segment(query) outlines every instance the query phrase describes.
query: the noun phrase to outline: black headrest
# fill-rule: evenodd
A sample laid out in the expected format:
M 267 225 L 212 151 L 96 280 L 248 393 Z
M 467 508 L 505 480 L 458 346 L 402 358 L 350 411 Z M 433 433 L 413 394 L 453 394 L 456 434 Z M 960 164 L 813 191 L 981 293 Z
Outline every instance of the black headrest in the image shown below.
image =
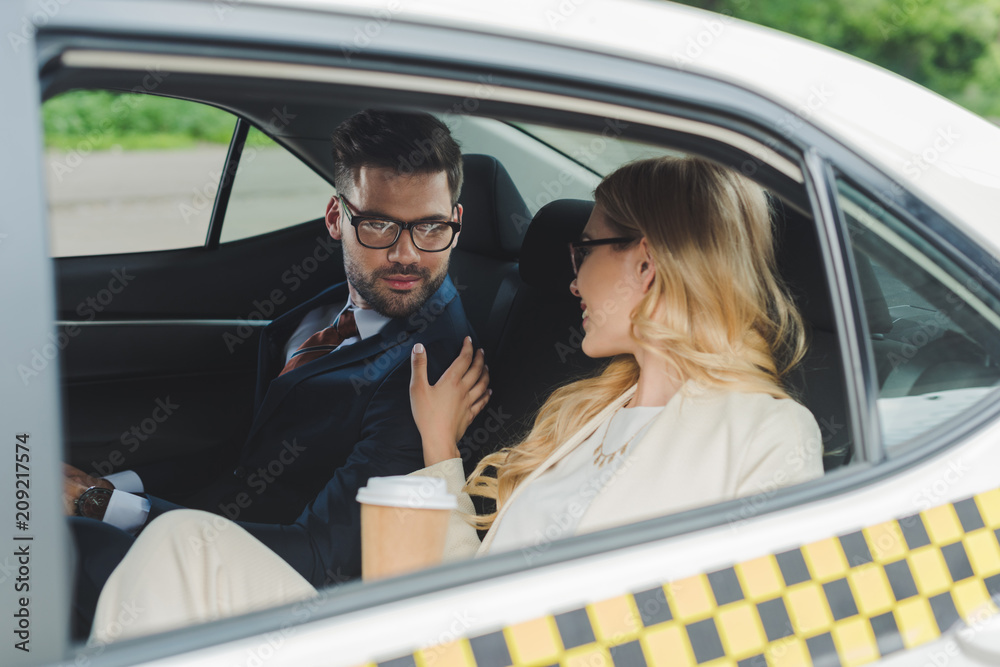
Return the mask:
M 779 205 L 777 209 L 777 237 L 778 241 L 777 264 L 781 275 L 789 286 L 801 314 L 813 331 L 836 332 L 836 324 L 816 227 L 812 220 L 793 208 Z
M 459 201 L 463 207 L 463 226 L 457 248 L 470 252 L 500 259 L 516 259 L 530 220 L 530 213 L 527 206 L 504 167 L 495 158 L 485 155 L 469 154 L 464 156 L 464 182 Z
M 594 201 L 565 199 L 551 202 L 540 209 L 535 215 L 525 235 L 520 255 L 519 271 L 522 280 L 535 289 L 569 294 L 568 287 L 573 278 L 573 274 L 567 244 L 579 238 L 594 207 Z

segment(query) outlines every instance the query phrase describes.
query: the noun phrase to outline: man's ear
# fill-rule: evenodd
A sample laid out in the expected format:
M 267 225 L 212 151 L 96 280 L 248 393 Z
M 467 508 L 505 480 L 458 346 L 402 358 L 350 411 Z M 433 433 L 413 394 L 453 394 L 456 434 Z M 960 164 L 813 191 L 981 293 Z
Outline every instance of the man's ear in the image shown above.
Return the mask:
M 645 238 L 641 238 L 639 246 L 639 250 L 638 277 L 644 293 L 650 289 L 656 272 L 656 266 L 651 252 Z
M 457 222 L 462 223 L 463 209 L 462 204 L 456 204 L 457 214 Z M 451 248 L 454 249 L 457 245 L 461 231 L 455 235 Z
M 343 237 L 341 223 L 343 217 L 341 213 L 340 201 L 338 195 L 333 195 L 327 206 L 325 218 L 326 226 L 331 237 L 336 240 L 340 241 Z

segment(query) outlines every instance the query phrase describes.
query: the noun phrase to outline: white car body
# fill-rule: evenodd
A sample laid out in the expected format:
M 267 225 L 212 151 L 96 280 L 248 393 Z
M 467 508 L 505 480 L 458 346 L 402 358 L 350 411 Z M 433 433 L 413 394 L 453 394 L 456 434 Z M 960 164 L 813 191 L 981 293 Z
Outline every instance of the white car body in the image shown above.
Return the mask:
M 725 521 L 703 528 L 700 511 L 682 516 L 675 533 L 661 538 L 646 524 L 616 530 L 650 531 L 642 544 L 602 551 L 585 536 L 550 545 L 551 563 L 517 570 L 525 555 L 511 553 L 413 576 L 402 598 L 394 581 L 371 583 L 324 602 L 341 607 L 301 605 L 150 640 L 148 645 L 99 646 L 79 655 L 97 665 L 130 662 L 152 665 L 371 665 L 398 658 L 429 667 L 477 664 L 468 638 L 502 630 L 514 664 L 612 665 L 610 645 L 638 640 L 650 665 L 743 665 L 750 655 L 765 654 L 768 666 L 812 664 L 807 638 L 828 630 L 844 666 L 878 662 L 879 650 L 868 619 L 892 609 L 906 619 L 899 629 L 905 648 L 879 664 L 924 666 L 946 655 L 949 665 L 975 666 L 1000 662 L 996 607 L 983 592 L 948 581 L 962 616 L 977 618 L 944 634 L 929 622 L 928 592 L 903 603 L 888 598 L 845 619 L 792 614 L 793 634 L 770 641 L 758 624 L 755 633 L 726 634 L 726 619 L 750 612 L 750 604 L 736 603 L 719 612 L 704 574 L 751 562 L 773 568 L 773 555 L 804 546 L 814 570 L 813 589 L 838 576 L 886 584 L 878 568 L 901 555 L 921 559 L 947 540 L 964 539 L 977 570 L 1000 571 L 1000 548 L 984 536 L 1000 525 L 1000 490 L 998 486 L 1000 420 L 993 419 L 954 445 L 922 449 L 886 475 L 870 451 L 857 463 L 826 476 L 823 486 L 776 510 L 768 503 L 777 490 L 762 490 L 762 499 L 732 504 Z M 792 133 L 811 125 L 916 196 L 996 258 L 1000 256 L 1000 228 L 996 218 L 1000 195 L 1000 128 L 887 71 L 827 48 L 723 16 L 649 0 L 560 0 L 477 3 L 459 1 L 217 0 L 203 3 L 206 36 L 253 6 L 352 17 L 358 30 L 338 37 L 345 49 L 370 25 L 379 31 L 392 24 L 433 27 L 454 34 L 502 36 L 516 42 L 558 45 L 568 53 L 596 52 L 733 84 L 779 106 L 786 115 L 774 122 Z M 629 595 L 665 585 L 671 604 L 691 605 L 691 619 L 713 618 L 722 630 L 723 655 L 700 663 L 683 636 L 683 619 L 646 629 Z M 632 110 L 634 121 L 682 128 L 739 147 L 800 182 L 811 184 L 810 175 L 768 146 L 719 127 L 658 119 L 650 111 Z M 836 537 L 865 529 L 871 543 L 885 537 L 864 575 L 837 565 Z M 598 103 L 534 91 L 531 96 L 501 87 L 497 94 L 526 105 L 555 106 L 597 116 L 619 111 Z M 554 615 L 586 607 L 596 642 L 573 649 L 561 646 Z M 920 512 L 931 527 L 931 547 L 910 549 L 890 523 Z M 86 2 L 59 4 L 48 28 L 95 27 Z M 986 525 L 974 537 L 958 523 L 950 503 L 975 496 Z M 51 322 L 51 310 L 42 304 L 26 313 L 31 325 L 13 344 L 26 348 Z M 54 418 L 54 377 L 23 396 Z M 425 80 L 357 75 L 353 84 L 419 88 Z M 330 73 L 318 68 L 275 71 L 346 82 L 351 71 Z M 205 57 L 206 67 L 241 75 L 243 63 Z M 106 54 L 78 50 L 66 62 L 99 66 Z M 536 178 L 516 178 L 528 202 L 543 195 Z M 580 196 L 593 184 L 594 176 L 580 172 L 571 191 Z M 180 55 L 171 67 L 200 67 L 204 64 Z M 50 285 L 43 267 L 29 275 Z M 10 432 L 15 420 L 5 412 L 3 426 Z M 38 493 L 56 490 L 50 479 Z M 517 150 L 503 162 L 517 164 Z M 205 638 L 217 631 L 225 641 Z

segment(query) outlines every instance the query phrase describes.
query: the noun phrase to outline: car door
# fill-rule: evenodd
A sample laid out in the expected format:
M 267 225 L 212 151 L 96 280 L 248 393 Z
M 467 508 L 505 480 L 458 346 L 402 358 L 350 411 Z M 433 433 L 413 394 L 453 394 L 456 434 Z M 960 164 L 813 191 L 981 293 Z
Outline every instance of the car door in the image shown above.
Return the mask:
M 32 42 L 31 13 L 20 2 L 0 5 L 0 23 L 8 42 L 0 66 L 0 87 L 4 92 L 3 115 L 12 130 L 7 132 L 5 157 L 0 162 L 0 188 L 6 208 L 0 228 L 0 302 L 3 306 L 2 338 L 5 360 L 0 386 L 0 422 L 3 426 L 2 490 L 5 503 L 4 549 L 0 561 L 0 604 L 7 619 L 7 639 L 0 649 L 0 662 L 7 664 L 53 662 L 66 656 L 68 620 L 62 612 L 69 579 L 64 558 L 68 544 L 62 531 L 45 529 L 59 524 L 61 512 L 59 473 L 59 377 L 54 371 L 26 385 L 17 374 L 15 361 L 50 342 L 54 307 L 52 271 L 46 259 L 45 198 L 38 118 L 38 64 Z
M 896 453 L 887 451 L 876 338 L 868 303 L 877 293 L 865 287 L 857 255 L 879 259 L 875 249 L 852 242 L 852 231 L 896 241 L 847 211 L 849 202 L 864 209 L 882 208 L 876 222 L 916 233 L 904 255 L 915 270 L 872 269 L 883 300 L 895 277 L 925 301 L 891 303 L 924 311 L 973 276 L 984 252 L 912 192 L 893 193 L 890 180 L 845 144 L 800 117 L 789 130 L 789 110 L 749 91 L 695 73 L 498 34 L 402 22 L 376 26 L 383 39 L 364 52 L 336 50 L 369 25 L 367 15 L 311 13 L 305 22 L 269 7 L 241 6 L 232 23 L 287 47 L 278 58 L 265 49 L 216 61 L 184 43 L 189 58 L 172 61 L 197 76 L 238 77 L 269 90 L 308 89 L 321 79 L 321 94 L 444 112 L 465 100 L 478 114 L 587 132 L 595 146 L 610 139 L 602 131 L 612 119 L 627 123 L 622 136 L 711 157 L 751 175 L 773 192 L 812 243 L 813 262 L 803 262 L 819 279 L 803 296 L 825 302 L 825 329 L 838 356 L 815 360 L 832 370 L 843 410 L 816 416 L 829 432 L 846 433 L 851 459 L 814 484 L 781 490 L 778 482 L 749 498 L 549 543 L 530 555 L 514 551 L 381 582 L 345 585 L 309 602 L 117 646 L 80 647 L 77 658 L 121 665 L 161 659 L 179 664 L 257 663 L 282 664 L 658 664 L 788 664 L 862 664 L 928 643 L 946 631 L 949 622 L 988 603 L 999 571 L 995 479 L 996 399 L 990 391 L 901 442 Z M 990 388 L 991 374 L 966 375 L 992 348 L 990 318 L 998 285 L 988 271 L 977 290 L 961 292 L 961 307 L 979 315 L 938 326 L 973 340 L 961 356 L 910 385 L 939 393 L 949 371 L 974 382 L 956 390 Z M 111 63 L 95 68 L 134 71 L 143 49 L 132 43 Z M 476 96 L 477 77 L 500 71 L 506 76 L 503 89 Z M 560 81 L 560 95 L 549 95 L 536 65 L 544 62 L 544 83 Z M 274 67 L 269 79 L 258 79 L 262 61 Z M 929 273 L 939 287 L 920 288 Z M 862 193 L 853 200 L 841 183 Z
M 58 348 L 64 385 L 64 410 L 69 462 L 98 476 L 146 465 L 173 464 L 181 487 L 184 479 L 213 469 L 215 461 L 242 443 L 253 407 L 259 333 L 266 323 L 343 277 L 338 244 L 327 235 L 322 218 L 332 186 L 251 123 L 223 110 L 191 100 L 157 96 L 162 80 L 149 78 L 139 92 L 91 88 L 51 94 L 45 105 L 52 253 L 55 258 L 59 327 L 50 346 L 36 351 L 18 366 L 24 383 L 31 383 L 54 362 L 53 349 Z M 293 130 L 294 112 L 276 109 L 265 126 L 270 132 Z
M 727 514 L 738 506 L 714 507 L 669 524 L 662 522 L 648 533 L 629 525 L 614 534 L 545 543 L 530 560 L 520 553 L 500 554 L 483 562 L 414 575 L 403 581 L 368 584 L 348 584 L 328 598 L 281 612 L 296 620 L 294 633 L 281 633 L 267 640 L 268 648 L 251 638 L 254 654 L 273 656 L 276 643 L 282 646 L 281 656 L 292 656 L 297 651 L 324 651 L 309 637 L 335 636 L 341 662 L 388 659 L 419 644 L 439 642 L 445 633 L 435 629 L 443 620 L 455 640 L 459 651 L 475 650 L 466 647 L 492 643 L 507 635 L 506 626 L 523 628 L 525 645 L 516 642 L 504 649 L 529 661 L 543 660 L 556 650 L 555 658 L 570 649 L 605 651 L 607 646 L 594 647 L 580 624 L 588 617 L 582 606 L 606 596 L 623 596 L 622 586 L 647 586 L 635 589 L 657 603 L 655 588 L 668 578 L 706 560 L 704 553 L 691 549 L 666 567 L 662 558 L 636 556 L 634 550 L 652 539 L 665 542 L 657 548 L 680 549 L 690 530 L 707 531 L 725 523 Z M 789 157 L 796 154 L 783 147 L 781 154 L 767 149 L 760 135 L 741 135 L 738 141 L 726 142 L 731 136 L 719 130 L 732 131 L 720 115 L 712 116 L 712 123 L 687 124 L 687 116 L 700 115 L 704 120 L 714 112 L 710 105 L 694 107 L 679 103 L 668 111 L 658 110 L 651 115 L 633 114 L 629 106 L 614 106 L 614 112 L 623 114 L 631 127 L 629 138 L 646 140 L 674 150 L 706 153 L 738 168 L 742 160 L 749 160 L 748 147 L 761 151 L 767 158 L 752 164 L 763 181 L 799 212 L 815 265 L 825 268 L 813 296 L 819 298 L 825 289 L 827 309 L 832 309 L 826 269 L 833 271 L 823 249 L 809 189 L 804 180 L 802 165 Z M 589 145 L 613 141 L 623 123 L 609 125 L 609 120 L 593 111 L 577 119 L 570 110 L 574 106 L 532 107 L 530 91 L 518 89 L 513 102 L 526 121 L 532 117 L 543 123 L 584 132 Z M 446 78 L 411 81 L 392 72 L 373 83 L 380 95 L 403 96 L 415 105 L 412 89 L 419 84 L 426 107 L 439 112 L 452 106 L 454 82 Z M 372 637 L 384 633 L 386 619 L 366 627 L 356 622 L 381 604 L 405 606 L 413 620 L 399 626 L 398 634 L 373 644 Z M 239 634 L 266 633 L 279 616 L 251 621 L 240 619 Z M 773 504 L 768 510 L 755 508 L 757 515 L 774 511 L 774 502 L 790 503 L 814 493 L 799 489 L 800 496 L 765 493 L 761 502 Z M 178 650 L 176 639 L 160 637 L 144 642 L 139 651 Z M 301 71 L 285 68 L 277 79 L 254 82 L 263 87 L 288 86 Z M 329 89 L 319 90 L 324 96 L 353 94 L 369 102 L 371 93 L 361 94 L 346 87 L 349 82 L 339 81 Z M 538 633 L 567 622 L 579 643 Z M 605 110 L 593 98 L 593 90 L 577 90 L 573 103 Z M 826 318 L 836 341 L 848 324 L 834 313 Z M 438 606 L 422 595 L 445 592 L 457 596 Z M 843 392 L 843 363 L 834 368 L 833 391 Z M 189 59 L 179 62 L 178 73 L 186 66 L 197 66 L 203 76 L 205 63 Z M 627 555 L 634 560 L 606 569 L 607 560 Z M 574 333 L 568 327 L 556 333 L 557 339 L 549 343 L 573 343 L 561 337 Z M 100 647 L 101 651 L 124 657 L 125 647 Z M 481 112 L 504 116 L 512 107 L 504 106 Z M 297 624 L 315 621 L 316 635 L 311 635 Z M 193 641 L 213 643 L 204 636 L 186 635 L 189 648 Z M 213 633 L 233 632 L 237 626 L 222 624 Z M 471 603 L 480 590 L 488 604 Z M 464 82 L 461 91 L 475 91 L 475 83 Z M 316 91 L 303 87 L 298 95 L 316 95 Z M 567 569 L 568 560 L 582 568 L 576 571 Z M 865 462 L 865 450 L 861 447 L 857 462 Z M 472 584 L 472 594 L 460 589 L 465 584 Z M 588 581 L 585 588 L 578 587 L 582 576 Z M 626 637 L 609 631 L 608 637 Z M 118 61 L 111 69 L 120 67 L 126 61 Z M 565 284 L 558 290 L 566 298 Z M 706 611 L 696 606 L 694 614 Z M 463 616 L 464 609 L 476 610 Z

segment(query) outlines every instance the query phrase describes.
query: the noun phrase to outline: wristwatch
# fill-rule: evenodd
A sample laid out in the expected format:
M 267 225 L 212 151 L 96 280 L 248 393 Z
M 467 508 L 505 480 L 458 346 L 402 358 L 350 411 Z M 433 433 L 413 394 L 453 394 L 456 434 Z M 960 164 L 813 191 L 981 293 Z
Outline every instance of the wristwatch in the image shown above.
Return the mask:
M 99 520 L 103 520 L 107 507 L 112 495 L 112 491 L 106 488 L 95 486 L 91 486 L 82 493 L 74 502 L 77 515 L 87 518 L 93 518 Z

